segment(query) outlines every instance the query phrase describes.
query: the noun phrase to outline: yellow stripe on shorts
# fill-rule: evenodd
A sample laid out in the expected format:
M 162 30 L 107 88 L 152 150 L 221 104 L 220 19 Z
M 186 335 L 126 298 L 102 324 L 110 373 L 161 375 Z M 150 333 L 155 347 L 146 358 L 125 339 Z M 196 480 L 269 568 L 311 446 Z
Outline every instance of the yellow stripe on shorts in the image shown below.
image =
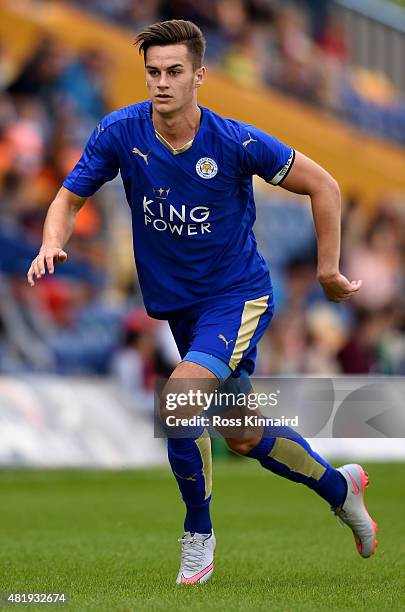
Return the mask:
M 256 330 L 259 322 L 260 317 L 266 310 L 268 306 L 268 301 L 269 295 L 264 296 L 251 300 L 245 302 L 238 334 L 230 360 L 228 364 L 232 371 L 235 369 L 240 361 L 245 350 L 247 349 Z

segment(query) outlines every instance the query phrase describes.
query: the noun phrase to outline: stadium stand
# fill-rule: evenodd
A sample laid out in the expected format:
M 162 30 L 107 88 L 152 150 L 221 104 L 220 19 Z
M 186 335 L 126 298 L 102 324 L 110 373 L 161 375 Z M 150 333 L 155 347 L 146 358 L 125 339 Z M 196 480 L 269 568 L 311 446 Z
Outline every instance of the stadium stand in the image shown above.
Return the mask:
M 161 19 L 180 18 L 192 19 L 203 28 L 207 38 L 207 60 L 218 66 L 243 86 L 254 86 L 262 82 L 339 115 L 352 123 L 359 129 L 401 143 L 405 143 L 405 99 L 396 91 L 382 96 L 381 75 L 374 69 L 367 70 L 368 81 L 380 92 L 379 96 L 370 95 L 370 87 L 366 86 L 351 58 L 351 47 L 356 41 L 348 41 L 343 22 L 342 8 L 329 0 L 311 0 L 283 2 L 275 0 L 211 0 L 201 3 L 196 0 L 156 0 L 146 3 L 133 2 L 129 0 L 111 3 L 103 0 L 89 0 L 85 2 L 70 0 L 75 4 L 118 24 L 137 30 L 145 24 Z M 342 5 L 359 4 L 347 2 Z

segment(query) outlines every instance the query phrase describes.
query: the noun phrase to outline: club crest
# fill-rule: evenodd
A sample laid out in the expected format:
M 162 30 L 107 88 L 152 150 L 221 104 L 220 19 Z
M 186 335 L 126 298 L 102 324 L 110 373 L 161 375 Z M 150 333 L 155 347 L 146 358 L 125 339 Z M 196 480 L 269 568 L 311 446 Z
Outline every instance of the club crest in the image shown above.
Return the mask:
M 216 176 L 218 170 L 218 166 L 216 162 L 211 158 L 205 157 L 198 160 L 196 167 L 196 171 L 199 176 L 204 179 L 210 179 Z

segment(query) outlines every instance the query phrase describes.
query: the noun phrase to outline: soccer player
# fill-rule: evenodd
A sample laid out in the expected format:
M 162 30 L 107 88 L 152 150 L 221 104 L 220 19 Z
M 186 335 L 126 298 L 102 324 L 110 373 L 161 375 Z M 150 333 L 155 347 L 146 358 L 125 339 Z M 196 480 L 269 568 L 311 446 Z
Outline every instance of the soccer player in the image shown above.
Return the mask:
M 361 287 L 361 281 L 350 281 L 339 272 L 340 238 L 340 192 L 336 181 L 314 161 L 257 128 L 232 119 L 226 119 L 197 104 L 197 92 L 207 72 L 203 64 L 205 41 L 201 30 L 190 21 L 174 20 L 148 26 L 135 39 L 145 63 L 149 100 L 112 112 L 95 128 L 81 158 L 50 205 L 45 222 L 42 245 L 27 274 L 30 285 L 68 258 L 64 248 L 71 234 L 77 211 L 105 183 L 120 173 L 132 215 L 135 259 L 145 306 L 150 316 L 168 320 L 182 359 L 168 380 L 186 392 L 199 381 L 209 389 L 250 376 L 254 369 L 257 345 L 273 315 L 273 294 L 268 268 L 258 252 L 252 228 L 256 216 L 251 177 L 256 174 L 270 183 L 293 192 L 310 195 L 318 243 L 317 277 L 327 298 L 337 302 L 350 298 Z M 376 525 L 367 512 L 363 499 L 368 477 L 360 465 L 352 464 L 336 469 L 316 453 L 300 435 L 287 427 L 276 430 L 266 425 L 251 435 L 226 438 L 231 450 L 259 461 L 263 468 L 307 486 L 327 501 L 339 518 L 352 529 L 359 554 L 370 557 L 376 548 Z M 168 437 L 169 461 L 186 506 L 181 560 L 177 583 L 191 584 L 208 580 L 213 571 L 215 540 L 210 517 L 211 483 L 210 437 L 203 425 L 188 437 Z M 199 413 L 200 406 L 184 409 L 188 417 Z

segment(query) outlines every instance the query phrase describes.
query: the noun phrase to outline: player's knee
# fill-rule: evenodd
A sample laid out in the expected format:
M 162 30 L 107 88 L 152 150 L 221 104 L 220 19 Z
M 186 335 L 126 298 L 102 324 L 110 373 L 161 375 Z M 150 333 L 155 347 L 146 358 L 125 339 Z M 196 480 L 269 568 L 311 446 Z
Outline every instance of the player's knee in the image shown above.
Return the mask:
M 192 362 L 184 361 L 178 365 L 167 382 L 160 396 L 160 416 L 164 424 L 168 416 L 174 416 L 180 419 L 186 419 L 200 414 L 205 409 L 206 403 L 205 398 L 207 394 L 212 394 L 218 386 L 218 378 L 204 367 Z
M 226 442 L 229 448 L 234 452 L 242 455 L 246 455 L 254 448 L 258 445 L 261 439 L 260 436 L 252 436 L 248 438 L 226 438 Z
M 160 417 L 162 422 L 166 422 L 167 417 L 171 416 L 180 419 L 188 419 L 201 413 L 203 409 L 204 405 L 199 405 L 197 401 L 194 401 L 194 389 L 189 386 L 188 381 L 179 379 L 175 380 L 169 380 L 162 392 L 160 396 Z

